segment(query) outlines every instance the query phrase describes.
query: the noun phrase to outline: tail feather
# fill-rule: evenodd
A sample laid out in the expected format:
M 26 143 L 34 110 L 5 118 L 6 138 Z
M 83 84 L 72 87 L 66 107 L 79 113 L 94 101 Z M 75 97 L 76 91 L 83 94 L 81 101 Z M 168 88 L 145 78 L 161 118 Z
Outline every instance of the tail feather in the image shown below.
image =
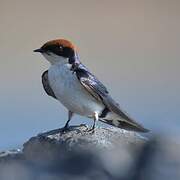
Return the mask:
M 104 118 L 103 118 L 99 120 L 105 123 L 109 124 L 113 126 L 127 130 L 133 131 L 145 133 L 150 131 L 149 130 L 143 127 L 143 126 L 131 119 L 120 119 L 120 117 L 119 117 L 115 114 L 111 113 L 109 114 Z
M 148 132 L 149 130 L 144 128 L 143 126 L 139 124 L 134 120 L 125 112 L 121 109 L 119 105 L 109 96 L 105 96 L 107 97 L 104 97 L 103 101 L 108 109 L 109 110 L 109 114 L 108 112 L 105 117 L 101 118 L 101 122 L 102 121 L 111 125 L 128 130 L 130 130 L 140 132 Z

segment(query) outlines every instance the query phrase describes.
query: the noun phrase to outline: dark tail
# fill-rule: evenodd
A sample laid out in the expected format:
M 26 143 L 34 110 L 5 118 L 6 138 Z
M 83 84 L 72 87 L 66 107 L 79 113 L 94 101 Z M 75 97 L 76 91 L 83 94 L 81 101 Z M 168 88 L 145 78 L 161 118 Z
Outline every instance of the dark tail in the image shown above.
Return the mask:
M 129 121 L 122 119 L 123 120 L 119 119 L 108 119 L 104 118 L 106 119 L 100 119 L 100 121 L 122 129 L 133 131 L 145 133 L 149 132 L 149 130 L 145 128 L 141 125 L 134 121 L 133 120 Z
M 140 132 L 144 132 L 144 133 L 149 131 L 149 130 L 144 128 L 143 126 L 139 124 L 125 112 L 121 109 L 119 105 L 109 96 L 103 99 L 104 103 L 107 107 L 106 107 L 109 111 L 109 112 L 105 114 L 105 116 L 100 120 L 106 123 L 114 126 L 117 127 L 128 130 Z

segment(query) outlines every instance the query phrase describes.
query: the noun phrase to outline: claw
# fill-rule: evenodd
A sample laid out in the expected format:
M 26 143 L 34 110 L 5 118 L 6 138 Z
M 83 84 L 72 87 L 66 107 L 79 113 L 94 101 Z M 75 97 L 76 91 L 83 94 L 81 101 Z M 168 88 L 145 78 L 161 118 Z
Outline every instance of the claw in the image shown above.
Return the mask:
M 61 130 L 62 133 L 64 133 L 68 131 L 69 131 L 69 126 L 66 124 Z

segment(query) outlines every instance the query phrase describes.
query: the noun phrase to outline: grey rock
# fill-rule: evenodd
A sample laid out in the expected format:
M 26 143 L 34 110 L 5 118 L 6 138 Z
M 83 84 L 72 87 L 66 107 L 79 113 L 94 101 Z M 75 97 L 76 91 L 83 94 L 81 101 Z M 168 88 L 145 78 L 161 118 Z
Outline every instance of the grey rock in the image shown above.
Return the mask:
M 148 140 L 137 133 L 119 129 L 117 128 L 97 128 L 93 134 L 86 125 L 82 125 L 80 126 L 71 126 L 68 131 L 63 131 L 63 129 L 58 129 L 37 135 L 38 136 L 33 137 L 24 144 L 22 150 L 7 151 L 0 154 L 0 180 L 60 180 L 58 179 L 67 180 L 75 179 L 89 180 L 94 179 L 101 180 L 119 180 L 117 179 L 130 180 L 159 179 L 162 177 L 167 178 L 169 174 L 174 176 L 173 180 L 179 178 L 177 169 L 179 166 L 180 158 L 178 159 L 174 154 L 179 152 L 178 146 L 174 147 L 170 141 L 164 141 L 164 139 L 158 138 L 151 138 Z M 175 168 L 168 168 L 169 163 L 174 165 L 173 162 L 175 162 Z

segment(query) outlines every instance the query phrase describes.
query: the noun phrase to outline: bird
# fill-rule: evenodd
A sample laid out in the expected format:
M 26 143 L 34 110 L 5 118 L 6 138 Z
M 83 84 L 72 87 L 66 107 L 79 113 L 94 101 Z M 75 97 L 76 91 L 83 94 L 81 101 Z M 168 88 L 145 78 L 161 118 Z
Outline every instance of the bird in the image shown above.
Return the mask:
M 42 81 L 43 87 L 46 93 L 57 100 L 68 109 L 68 119 L 65 124 L 64 129 L 69 129 L 69 124 L 74 114 L 87 117 L 93 119 L 93 124 L 90 130 L 94 131 L 98 120 L 107 124 L 123 129 L 131 131 L 142 132 L 148 132 L 149 130 L 145 128 L 128 115 L 111 96 L 108 90 L 98 78 L 90 72 L 90 70 L 80 61 L 79 50 L 71 41 L 61 38 L 63 39 L 59 39 L 51 40 L 47 42 L 39 48 L 34 50 L 34 52 L 38 52 L 42 54 L 46 60 L 50 63 L 49 69 L 45 71 L 42 75 Z

